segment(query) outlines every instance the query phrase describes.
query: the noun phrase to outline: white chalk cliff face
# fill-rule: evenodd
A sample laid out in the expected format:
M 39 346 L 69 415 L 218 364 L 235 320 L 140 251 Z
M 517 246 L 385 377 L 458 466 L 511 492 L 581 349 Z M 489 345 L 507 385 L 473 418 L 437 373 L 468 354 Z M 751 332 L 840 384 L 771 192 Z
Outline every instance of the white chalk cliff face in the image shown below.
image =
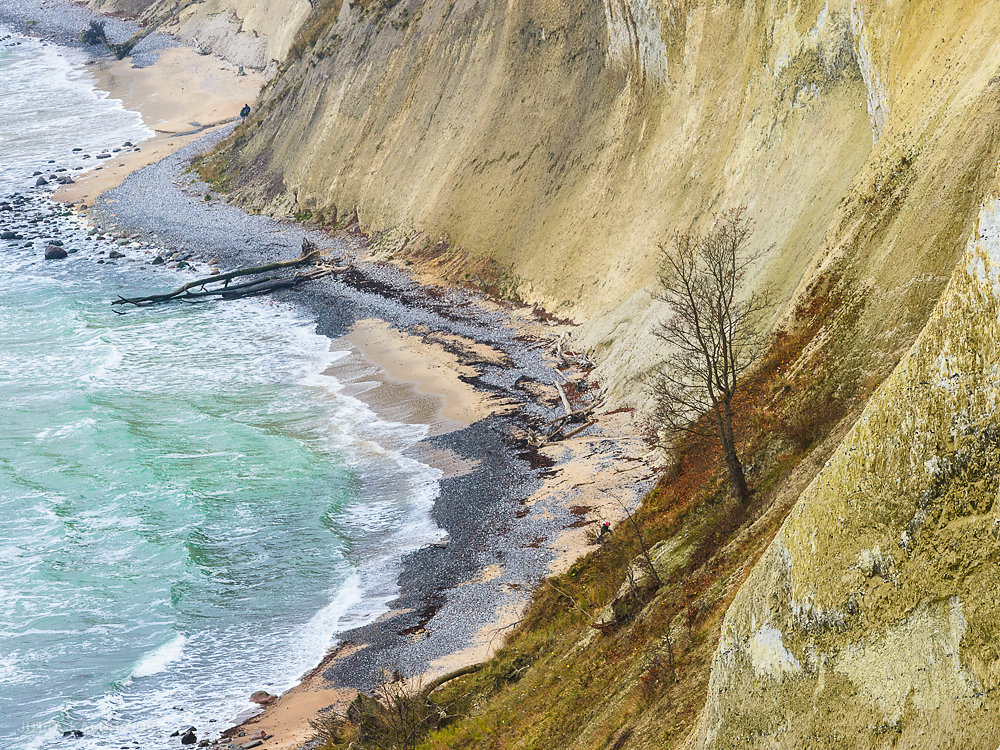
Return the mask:
M 940 747 L 943 737 L 954 747 L 996 747 L 1000 741 L 997 690 L 1000 685 L 1000 642 L 995 638 L 1000 609 L 995 593 L 1000 586 L 996 552 L 1000 536 L 1000 201 L 988 199 L 964 254 L 927 325 L 896 369 L 870 400 L 861 418 L 803 495 L 727 611 L 697 742 L 698 747 L 804 747 L 822 738 L 850 747 Z
M 286 56 L 300 27 L 313 8 L 309 0 L 200 0 L 196 2 L 165 0 L 90 0 L 89 6 L 104 12 L 123 12 L 137 16 L 146 23 L 166 19 L 163 29 L 196 48 L 210 50 L 236 64 L 272 73 Z
M 493 3 L 482 0 L 367 0 L 350 4 L 318 3 L 306 23 L 308 37 L 264 94 L 258 114 L 224 155 L 224 170 L 241 201 L 270 212 L 344 216 L 356 209 L 365 228 L 388 233 L 385 246 L 405 253 L 413 236 L 448 239 L 471 255 L 492 258 L 521 297 L 581 322 L 576 344 L 592 351 L 609 394 L 620 403 L 643 403 L 640 378 L 659 358 L 650 329 L 659 313 L 649 296 L 659 244 L 673 229 L 707 225 L 716 210 L 745 202 L 758 223 L 757 244 L 773 248 L 758 270 L 755 281 L 773 285 L 789 306 L 800 291 L 826 272 L 849 278 L 865 309 L 851 337 L 851 356 L 884 377 L 919 332 L 961 251 L 978 206 L 991 188 L 992 139 L 990 30 L 998 30 L 996 7 L 986 2 L 961 10 L 925 3 L 906 6 L 854 0 L 801 2 L 711 3 L 658 0 L 607 0 L 572 5 L 552 0 Z

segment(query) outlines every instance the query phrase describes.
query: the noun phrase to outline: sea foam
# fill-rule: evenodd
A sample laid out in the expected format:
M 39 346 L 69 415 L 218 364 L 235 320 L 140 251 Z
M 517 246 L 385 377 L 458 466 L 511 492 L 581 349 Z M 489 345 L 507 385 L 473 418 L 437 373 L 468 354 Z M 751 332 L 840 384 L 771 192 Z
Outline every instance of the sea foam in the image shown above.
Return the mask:
M 132 671 L 132 677 L 137 678 L 147 677 L 162 672 L 171 664 L 181 658 L 188 639 L 184 634 L 178 634 L 169 641 L 140 659 Z

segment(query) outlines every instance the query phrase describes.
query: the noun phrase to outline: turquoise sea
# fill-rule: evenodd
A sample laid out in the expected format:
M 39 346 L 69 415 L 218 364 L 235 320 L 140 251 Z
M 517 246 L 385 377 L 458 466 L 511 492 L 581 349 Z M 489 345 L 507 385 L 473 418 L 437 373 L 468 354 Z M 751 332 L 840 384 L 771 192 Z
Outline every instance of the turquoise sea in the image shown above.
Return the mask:
M 83 730 L 73 748 L 176 747 L 169 733 L 192 724 L 207 738 L 247 709 L 253 690 L 283 691 L 320 660 L 340 631 L 376 617 L 394 595 L 399 559 L 405 552 L 440 537 L 429 515 L 441 473 L 406 455 L 427 427 L 382 421 L 324 370 L 348 353 L 336 350 L 301 313 L 265 300 L 158 308 L 117 316 L 108 303 L 117 291 L 169 288 L 186 278 L 184 272 L 136 263 L 96 263 L 100 241 L 86 236 L 88 226 L 70 215 L 59 219 L 52 235 L 81 251 L 64 261 L 41 261 L 44 242 L 0 242 L 0 749 L 64 748 L 63 731 Z M 48 163 L 93 167 L 78 156 L 149 137 L 140 117 L 94 89 L 77 52 L 15 36 L 0 42 L 0 196 L 31 192 L 33 205 L 43 207 L 48 199 L 33 186 L 32 172 Z

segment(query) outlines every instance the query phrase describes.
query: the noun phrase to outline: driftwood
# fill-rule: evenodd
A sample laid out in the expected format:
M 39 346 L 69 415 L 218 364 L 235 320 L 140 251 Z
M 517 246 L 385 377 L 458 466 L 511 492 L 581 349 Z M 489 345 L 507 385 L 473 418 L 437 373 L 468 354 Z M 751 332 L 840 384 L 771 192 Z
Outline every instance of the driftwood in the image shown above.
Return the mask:
M 552 350 L 555 358 L 560 367 L 572 367 L 583 370 L 588 370 L 593 369 L 594 365 L 592 361 L 585 355 L 580 353 L 567 350 L 564 348 L 569 334 L 564 330 L 557 339 L 555 345 Z
M 559 381 L 554 381 L 554 384 L 564 407 L 566 414 L 569 415 L 573 411 L 571 407 L 566 394 L 564 390 L 558 382 Z
M 436 690 L 446 683 L 463 676 L 477 672 L 482 669 L 483 663 L 479 663 L 465 666 L 443 675 L 436 678 L 426 685 L 421 691 L 424 697 L 428 696 Z
M 111 305 L 129 305 L 141 307 L 172 302 L 200 302 L 210 298 L 231 299 L 267 294 L 282 289 L 292 288 L 304 282 L 320 278 L 335 272 L 346 270 L 349 266 L 333 266 L 322 261 L 319 248 L 304 239 L 301 254 L 298 258 L 213 275 L 191 281 L 170 292 L 137 297 L 118 297 Z M 287 275 L 275 275 L 274 272 L 303 266 L 314 266 L 309 270 Z M 256 277 L 234 284 L 230 282 L 246 277 Z

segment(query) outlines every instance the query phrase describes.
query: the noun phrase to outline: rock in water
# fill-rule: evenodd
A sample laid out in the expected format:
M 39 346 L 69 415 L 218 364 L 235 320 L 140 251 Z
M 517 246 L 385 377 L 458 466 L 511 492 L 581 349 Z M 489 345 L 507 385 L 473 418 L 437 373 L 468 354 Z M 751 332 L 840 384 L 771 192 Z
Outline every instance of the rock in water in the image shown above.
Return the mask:
M 182 736 L 180 741 L 182 745 L 191 745 L 197 743 L 197 738 L 194 732 L 190 730 Z
M 72 730 L 67 730 L 62 733 L 63 738 L 71 738 L 76 739 L 84 737 L 84 732 L 78 729 Z
M 151 262 L 152 265 L 161 265 L 165 262 L 163 257 L 158 255 Z
M 43 177 L 38 177 L 35 184 L 36 187 L 48 185 L 48 181 Z
M 116 259 L 125 257 L 124 254 L 116 250 L 111 250 L 108 255 L 109 259 Z
M 59 246 L 50 244 L 46 248 L 44 256 L 45 260 L 62 259 L 66 258 L 68 254 L 66 250 Z
M 15 232 L 11 231 L 0 232 L 0 239 L 5 240 L 14 240 L 21 239 L 21 236 Z
M 251 702 L 261 705 L 268 705 L 278 699 L 278 696 L 271 694 L 266 691 L 261 690 L 253 693 L 250 698 Z

